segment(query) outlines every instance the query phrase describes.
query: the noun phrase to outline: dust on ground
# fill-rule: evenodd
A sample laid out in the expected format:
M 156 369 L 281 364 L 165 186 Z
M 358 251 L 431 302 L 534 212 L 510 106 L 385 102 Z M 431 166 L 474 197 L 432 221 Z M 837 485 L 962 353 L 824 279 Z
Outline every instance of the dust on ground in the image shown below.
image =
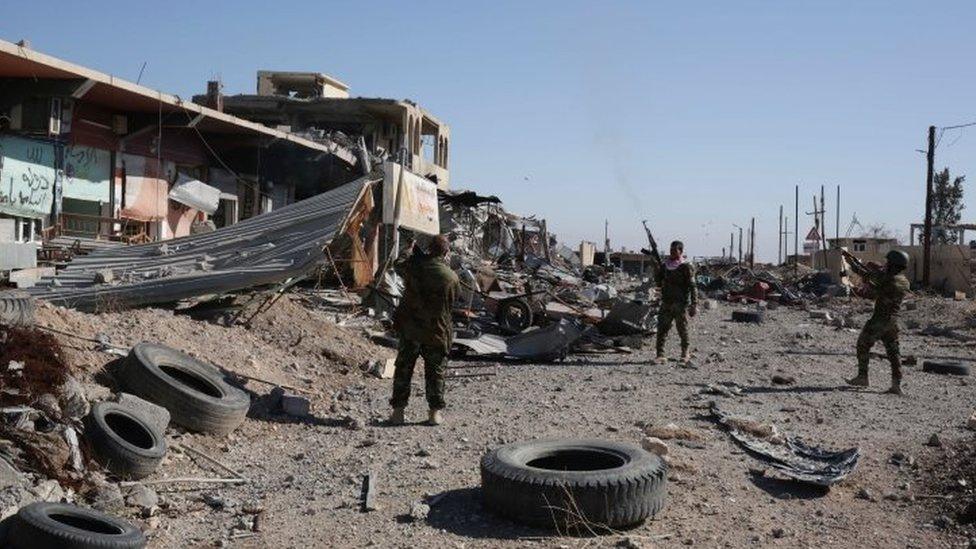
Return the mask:
M 782 308 L 768 312 L 765 325 L 730 323 L 731 304 L 703 313 L 692 323 L 694 366 L 650 365 L 649 347 L 634 354 L 576 355 L 556 364 L 487 364 L 497 376 L 449 380 L 447 424 L 435 428 L 421 425 L 426 413 L 421 379 L 415 379 L 407 427 L 385 427 L 391 382 L 364 376 L 354 365 L 361 360 L 393 355 L 391 350 L 374 347 L 355 332 L 333 326 L 334 318 L 292 300 L 280 302 L 251 328 L 217 326 L 153 308 L 98 316 L 42 306 L 41 323 L 87 337 L 102 333 L 124 346 L 152 338 L 233 370 L 315 389 L 311 419 L 255 412 L 234 434 L 221 438 L 169 430 L 171 452 L 149 481 L 184 476 L 224 476 L 226 472 L 177 448 L 187 445 L 213 456 L 251 481 L 244 485 L 192 489 L 159 484 L 161 515 L 145 518 L 133 509 L 130 517 L 148 530 L 152 547 L 287 547 L 324 546 L 440 547 L 611 546 L 626 537 L 643 546 L 772 547 L 850 546 L 871 547 L 947 547 L 969 542 L 969 532 L 929 494 L 924 480 L 945 461 L 946 448 L 967 447 L 974 437 L 965 427 L 976 392 L 969 379 L 924 373 L 917 367 L 906 368 L 905 397 L 885 396 L 889 373 L 884 361 L 872 360 L 872 388 L 858 391 L 843 384 L 855 371 L 853 352 L 857 329 L 871 311 L 866 301 L 834 300 L 826 305 L 851 328 L 811 319 L 807 311 Z M 479 459 L 487 449 L 507 442 L 542 437 L 600 437 L 639 443 L 647 426 L 673 423 L 699 433 L 698 440 L 668 440 L 673 461 L 669 504 L 657 518 L 618 536 L 581 539 L 523 527 L 487 514 L 478 501 Z M 777 477 L 734 444 L 708 417 L 707 405 L 714 398 L 729 413 L 775 424 L 781 431 L 830 448 L 860 447 L 863 457 L 854 475 L 828 491 L 813 490 Z M 914 310 L 904 313 L 903 352 L 909 356 L 974 359 L 970 304 L 922 297 Z M 363 473 L 377 474 L 379 511 L 359 511 Z M 68 360 L 78 360 L 88 372 L 98 370 L 111 356 L 86 350 L 65 349 Z M 705 395 L 705 386 L 724 383 L 741 388 L 741 396 Z M 426 520 L 410 519 L 411 506 L 425 500 L 432 505 Z M 792 385 L 773 384 L 773 375 L 796 378 Z M 257 398 L 270 387 L 248 383 Z M 934 433 L 946 444 L 941 448 L 927 445 Z

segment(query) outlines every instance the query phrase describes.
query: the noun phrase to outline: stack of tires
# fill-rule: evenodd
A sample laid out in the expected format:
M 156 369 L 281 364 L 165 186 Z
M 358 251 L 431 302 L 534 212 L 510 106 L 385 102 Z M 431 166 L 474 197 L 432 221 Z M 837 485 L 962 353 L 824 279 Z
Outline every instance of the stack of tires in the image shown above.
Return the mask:
M 250 407 L 250 398 L 245 392 L 228 384 L 222 372 L 214 366 L 198 360 L 172 348 L 152 343 L 140 343 L 135 346 L 124 360 L 117 376 L 125 390 L 148 401 L 163 407 L 169 411 L 173 422 L 195 432 L 208 433 L 223 436 L 233 431 L 243 422 Z
M 249 396 L 239 389 L 228 384 L 220 370 L 174 349 L 157 344 L 141 343 L 136 345 L 122 362 L 116 376 L 124 390 L 148 402 L 166 409 L 174 423 L 196 432 L 225 435 L 237 428 L 244 420 L 250 404 Z M 119 477 L 131 479 L 143 478 L 155 471 L 166 453 L 165 425 L 155 421 L 146 410 L 113 402 L 100 402 L 93 405 L 91 412 L 85 419 L 86 433 L 98 462 Z

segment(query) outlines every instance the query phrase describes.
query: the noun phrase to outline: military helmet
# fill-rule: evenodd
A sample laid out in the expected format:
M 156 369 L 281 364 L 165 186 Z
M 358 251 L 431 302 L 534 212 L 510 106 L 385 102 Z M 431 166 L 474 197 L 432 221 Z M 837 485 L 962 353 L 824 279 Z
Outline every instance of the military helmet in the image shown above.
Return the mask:
M 899 250 L 890 250 L 886 256 L 887 265 L 899 267 L 903 269 L 907 268 L 909 260 L 909 256 L 906 252 Z

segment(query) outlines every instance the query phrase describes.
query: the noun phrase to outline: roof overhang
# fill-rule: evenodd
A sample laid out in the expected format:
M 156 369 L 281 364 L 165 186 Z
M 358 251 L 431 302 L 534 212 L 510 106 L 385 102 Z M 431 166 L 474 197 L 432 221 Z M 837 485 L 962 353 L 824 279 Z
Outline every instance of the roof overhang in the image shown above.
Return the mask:
M 0 77 L 9 78 L 55 79 L 76 80 L 81 82 L 72 95 L 76 98 L 110 107 L 119 111 L 157 113 L 161 110 L 164 114 L 184 112 L 187 116 L 187 124 L 195 120 L 192 125 L 205 132 L 269 137 L 274 141 L 283 141 L 314 150 L 354 158 L 356 154 L 336 143 L 320 143 L 286 132 L 271 128 L 184 100 L 178 96 L 164 93 L 117 77 L 65 61 L 4 40 L 0 40 Z

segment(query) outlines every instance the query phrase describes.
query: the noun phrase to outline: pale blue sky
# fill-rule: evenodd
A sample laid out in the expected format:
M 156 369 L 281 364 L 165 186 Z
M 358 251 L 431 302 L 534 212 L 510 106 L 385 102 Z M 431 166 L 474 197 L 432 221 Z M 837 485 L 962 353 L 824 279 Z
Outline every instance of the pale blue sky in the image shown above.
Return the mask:
M 908 223 L 923 216 L 924 156 L 914 151 L 924 147 L 927 125 L 942 126 L 975 121 L 974 80 L 976 2 L 763 2 L 749 1 L 698 3 L 667 2 L 305 2 L 162 2 L 14 3 L 3 8 L 0 37 L 14 41 L 27 37 L 38 50 L 135 81 L 143 61 L 148 63 L 142 83 L 186 97 L 204 91 L 205 81 L 219 75 L 227 93 L 254 92 L 256 69 L 325 71 L 349 84 L 354 95 L 413 98 L 452 126 L 452 185 L 499 195 L 513 211 L 543 215 L 564 241 L 602 240 L 604 218 L 609 218 L 613 243 L 634 247 L 644 244 L 640 220 L 649 217 L 659 240 L 685 239 L 688 254 L 718 254 L 733 228 L 757 216 L 759 257 L 775 260 L 778 205 L 785 204 L 792 219 L 793 184 L 801 183 L 801 211 L 810 211 L 811 194 L 827 183 L 831 235 L 835 184 L 843 185 L 842 233 L 854 212 L 864 224 L 885 223 L 907 238 Z M 946 134 L 937 154 L 937 166 L 976 177 L 976 128 Z M 965 219 L 976 217 L 976 193 L 971 192 Z M 801 233 L 811 228 L 808 216 L 802 216 Z

